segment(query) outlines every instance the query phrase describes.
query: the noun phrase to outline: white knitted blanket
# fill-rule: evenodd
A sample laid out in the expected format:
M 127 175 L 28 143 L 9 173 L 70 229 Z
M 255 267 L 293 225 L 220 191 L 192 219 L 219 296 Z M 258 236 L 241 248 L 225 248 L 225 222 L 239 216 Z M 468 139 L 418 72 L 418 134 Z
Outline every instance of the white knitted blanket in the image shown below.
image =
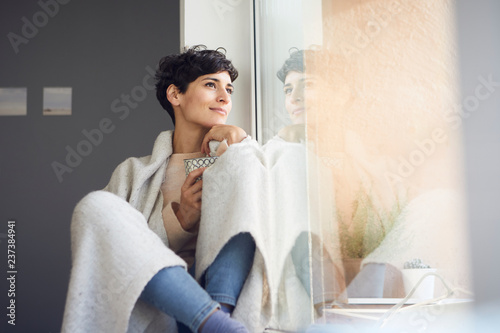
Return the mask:
M 154 145 L 152 155 L 140 158 L 129 158 L 116 168 L 105 191 L 92 192 L 81 200 L 74 210 L 71 227 L 72 247 L 72 268 L 62 328 L 62 332 L 135 332 L 162 331 L 175 332 L 175 321 L 154 308 L 137 299 L 147 283 L 161 268 L 178 265 L 185 266 L 185 262 L 169 249 L 161 213 L 163 202 L 160 186 L 164 179 L 167 161 L 172 152 L 172 131 L 160 133 Z
M 143 287 L 161 268 L 178 265 L 185 266 L 184 262 L 169 249 L 161 214 L 163 199 L 160 188 L 165 176 L 166 165 L 172 152 L 172 131 L 160 133 L 155 143 L 151 156 L 127 159 L 116 168 L 105 191 L 97 191 L 86 196 L 75 208 L 72 221 L 72 254 L 73 264 L 63 323 L 63 332 L 176 332 L 175 322 L 169 317 L 138 299 Z M 196 256 L 197 278 L 208 267 L 225 243 L 233 236 L 241 232 L 250 232 L 256 241 L 257 249 L 253 266 L 233 314 L 253 332 L 261 332 L 266 327 L 298 327 L 311 321 L 310 300 L 297 276 L 289 254 L 300 232 L 308 230 L 306 163 L 304 145 L 286 143 L 278 140 L 262 147 L 249 138 L 240 143 L 232 145 L 204 175 L 202 214 Z
M 311 321 L 311 301 L 297 275 L 290 254 L 300 233 L 309 231 L 308 214 L 306 159 L 305 145 L 274 139 L 262 147 L 254 141 L 238 146 L 230 146 L 211 168 L 206 170 L 203 177 L 202 212 L 199 237 L 197 245 L 196 268 L 198 279 L 214 259 L 223 246 L 235 235 L 242 232 L 249 232 L 254 238 L 257 248 L 254 264 L 235 309 L 233 316 L 243 322 L 253 332 L 262 332 L 266 326 L 274 328 L 291 329 L 302 327 Z M 214 231 L 218 233 L 214 239 Z

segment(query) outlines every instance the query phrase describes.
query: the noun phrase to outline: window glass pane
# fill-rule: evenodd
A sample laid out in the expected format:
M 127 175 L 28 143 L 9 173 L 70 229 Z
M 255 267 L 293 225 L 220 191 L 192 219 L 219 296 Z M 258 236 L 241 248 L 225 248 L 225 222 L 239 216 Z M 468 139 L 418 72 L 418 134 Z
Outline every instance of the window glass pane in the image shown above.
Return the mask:
M 335 208 L 333 181 L 331 171 L 320 162 L 317 155 L 308 151 L 306 141 L 306 110 L 307 94 L 314 93 L 311 89 L 315 78 L 306 76 L 304 61 L 307 54 L 304 49 L 320 49 L 322 41 L 321 1 L 263 1 L 256 1 L 256 55 L 258 108 L 261 116 L 260 137 L 267 160 L 273 164 L 272 171 L 274 195 L 272 211 L 276 212 L 273 219 L 270 234 L 277 238 L 269 241 L 276 244 L 268 255 L 269 265 L 278 269 L 269 271 L 269 283 L 271 291 L 276 290 L 272 303 L 274 316 L 269 327 L 294 331 L 302 329 L 321 316 L 321 308 L 334 302 L 346 303 L 344 278 Z
M 453 298 L 470 298 L 471 282 L 469 267 L 469 253 L 465 229 L 465 205 L 462 174 L 461 128 L 464 109 L 477 107 L 472 100 L 461 99 L 458 92 L 457 52 L 456 47 L 454 2 L 450 0 L 428 1 L 367 0 L 355 1 L 300 1 L 256 0 L 257 46 L 257 91 L 261 116 L 261 139 L 264 144 L 277 138 L 290 143 L 303 143 L 306 152 L 296 158 L 307 162 L 306 175 L 309 224 L 308 246 L 311 283 L 322 283 L 321 302 L 335 301 L 334 306 L 342 306 L 347 298 L 403 298 L 419 279 L 414 277 L 428 265 L 448 285 L 457 288 Z M 449 291 L 439 279 L 434 279 L 426 293 L 423 284 L 412 297 L 419 299 L 440 297 Z M 303 68 L 283 72 L 280 79 L 276 75 L 287 59 L 300 61 Z M 312 305 L 320 304 L 313 291 Z

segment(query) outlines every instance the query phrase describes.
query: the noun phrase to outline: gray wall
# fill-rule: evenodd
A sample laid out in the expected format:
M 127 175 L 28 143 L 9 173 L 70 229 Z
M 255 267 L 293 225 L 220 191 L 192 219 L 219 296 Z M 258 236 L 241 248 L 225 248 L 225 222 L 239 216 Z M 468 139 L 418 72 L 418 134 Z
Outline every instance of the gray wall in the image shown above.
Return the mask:
M 499 206 L 500 192 L 500 84 L 500 2 L 496 0 L 483 0 L 479 1 L 459 0 L 457 4 L 462 100 L 470 99 L 479 101 L 477 109 L 464 116 L 464 141 L 466 160 L 469 232 L 472 248 L 472 266 L 475 282 L 474 284 L 477 304 L 485 304 L 496 301 L 500 305 L 500 268 L 497 258 L 500 251 L 500 210 Z M 477 90 L 479 76 L 494 81 L 487 86 L 492 94 L 487 97 L 481 96 Z
M 27 116 L 0 117 L 0 265 L 3 277 L 7 269 L 7 220 L 16 219 L 16 327 L 6 324 L 7 286 L 5 276 L 0 279 L 1 310 L 0 314 L 2 331 L 13 332 L 56 332 L 60 330 L 70 270 L 70 222 L 73 206 L 88 192 L 105 186 L 114 167 L 127 157 L 146 155 L 150 153 L 154 140 L 160 131 L 172 128 L 170 119 L 157 102 L 153 91 L 147 90 L 147 97 L 140 102 L 144 76 L 148 75 L 147 66 L 154 68 L 164 54 L 179 52 L 179 4 L 178 0 L 114 1 L 80 0 L 60 0 L 59 11 L 54 16 L 39 14 L 43 10 L 37 1 L 8 0 L 0 2 L 0 87 L 28 87 Z M 55 160 L 66 166 L 67 147 L 84 149 L 86 137 L 81 132 L 98 128 L 103 118 L 108 118 L 114 131 L 103 135 L 102 141 L 92 145 L 80 162 L 74 161 L 71 173 L 65 173 L 58 179 L 51 165 Z M 73 87 L 72 116 L 42 116 L 43 86 Z M 8 38 L 10 32 L 23 36 L 23 18 L 39 24 L 38 33 L 25 31 L 27 43 L 19 44 L 17 55 Z M 131 97 L 133 107 L 125 107 L 124 102 L 117 102 L 114 113 L 111 105 L 114 100 L 133 93 L 135 97 Z M 42 0 L 54 4 L 55 0 Z

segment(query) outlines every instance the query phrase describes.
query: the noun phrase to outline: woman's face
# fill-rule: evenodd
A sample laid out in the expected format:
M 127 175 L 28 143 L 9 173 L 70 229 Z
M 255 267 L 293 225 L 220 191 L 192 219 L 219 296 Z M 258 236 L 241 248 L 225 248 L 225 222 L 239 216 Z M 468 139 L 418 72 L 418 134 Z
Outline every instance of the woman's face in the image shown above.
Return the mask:
M 301 124 L 305 123 L 306 117 L 306 113 L 305 96 L 307 88 L 312 88 L 313 80 L 309 78 L 306 78 L 305 74 L 301 72 L 292 71 L 287 74 L 285 80 L 284 87 L 283 87 L 285 95 L 285 107 L 292 120 L 293 124 Z
M 185 93 L 179 94 L 179 104 L 184 120 L 190 123 L 198 125 L 209 129 L 215 125 L 225 123 L 232 107 L 231 95 L 234 90 L 230 77 L 226 71 L 212 74 L 203 75 L 199 77 L 194 81 L 189 84 Z

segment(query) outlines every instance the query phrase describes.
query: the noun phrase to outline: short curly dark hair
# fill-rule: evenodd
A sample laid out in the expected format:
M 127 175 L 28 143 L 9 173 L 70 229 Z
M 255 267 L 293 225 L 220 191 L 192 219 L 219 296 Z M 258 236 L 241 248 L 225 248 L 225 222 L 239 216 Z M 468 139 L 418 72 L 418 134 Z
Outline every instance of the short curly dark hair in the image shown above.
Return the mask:
M 289 57 L 284 63 L 277 73 L 277 78 L 284 83 L 287 76 L 289 72 L 294 71 L 303 73 L 305 71 L 304 58 L 304 50 L 297 50 L 290 53 Z
M 190 83 L 194 81 L 199 77 L 203 75 L 216 73 L 225 71 L 229 74 L 231 81 L 235 81 L 238 76 L 238 72 L 234 67 L 231 61 L 226 58 L 225 54 L 220 51 L 222 48 L 215 50 L 208 50 L 204 45 L 196 45 L 179 54 L 175 54 L 166 56 L 161 59 L 155 76 L 156 84 L 156 96 L 163 108 L 167 111 L 175 126 L 175 117 L 173 108 L 166 95 L 167 88 L 173 83 L 179 89 L 180 93 L 185 93 Z

